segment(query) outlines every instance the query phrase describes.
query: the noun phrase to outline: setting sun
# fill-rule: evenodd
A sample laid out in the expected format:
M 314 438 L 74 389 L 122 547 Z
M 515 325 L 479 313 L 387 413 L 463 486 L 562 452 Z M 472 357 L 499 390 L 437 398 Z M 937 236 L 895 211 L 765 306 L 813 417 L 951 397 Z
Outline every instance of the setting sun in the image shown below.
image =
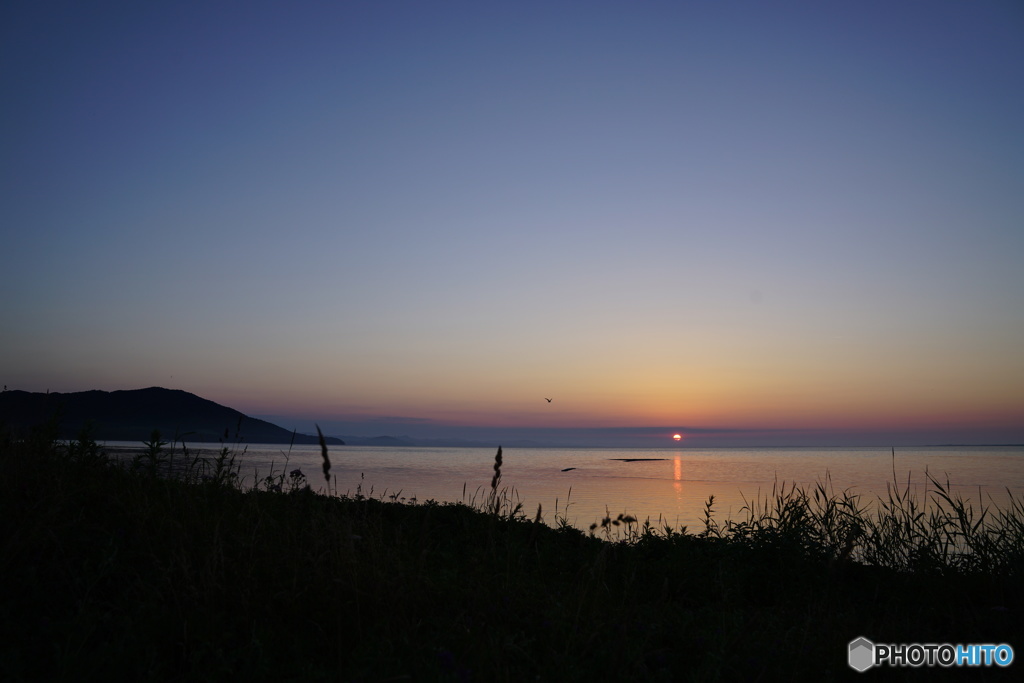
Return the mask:
M 681 434 L 675 433 L 672 438 L 676 441 L 680 441 L 682 438 Z

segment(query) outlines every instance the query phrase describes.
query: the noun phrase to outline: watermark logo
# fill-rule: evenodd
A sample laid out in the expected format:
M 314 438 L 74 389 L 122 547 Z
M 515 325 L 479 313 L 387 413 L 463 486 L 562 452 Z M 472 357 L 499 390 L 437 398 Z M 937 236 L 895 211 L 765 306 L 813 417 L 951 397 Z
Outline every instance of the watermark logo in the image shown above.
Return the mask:
M 936 644 L 932 643 L 886 644 L 876 644 L 864 637 L 860 637 L 848 643 L 848 665 L 859 672 L 863 672 L 873 667 L 883 665 L 909 667 L 929 666 L 988 667 L 992 666 L 1005 667 L 1013 663 L 1014 655 L 1013 648 L 1007 644 Z
M 849 643 L 849 665 L 857 671 L 862 672 L 874 665 L 874 644 L 870 641 L 863 637 L 860 637 Z

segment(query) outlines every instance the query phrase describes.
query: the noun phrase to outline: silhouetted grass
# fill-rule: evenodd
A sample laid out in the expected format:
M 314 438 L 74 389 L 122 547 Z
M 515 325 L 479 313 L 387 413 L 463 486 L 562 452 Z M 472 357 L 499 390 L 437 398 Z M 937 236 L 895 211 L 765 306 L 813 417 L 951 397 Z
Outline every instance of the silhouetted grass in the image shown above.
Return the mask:
M 841 679 L 853 674 L 846 664 L 846 643 L 861 634 L 879 642 L 1021 643 L 1021 502 L 1006 511 L 975 510 L 933 481 L 946 513 L 925 512 L 906 490 L 894 489 L 881 507 L 866 508 L 849 492 L 833 493 L 826 482 L 810 493 L 785 487 L 747 505 L 745 520 L 716 523 L 709 499 L 704 530 L 694 534 L 609 514 L 587 534 L 571 527 L 556 511 L 554 527 L 542 523 L 542 509 L 529 521 L 514 491 L 500 486 L 500 454 L 489 490 L 464 502 L 404 504 L 367 495 L 329 496 L 314 493 L 300 470 L 270 472 L 251 487 L 241 485 L 230 448 L 209 461 L 189 452 L 173 465 L 158 434 L 151 438 L 139 463 L 113 461 L 88 436 L 60 445 L 44 428 L 22 439 L 0 436 L 0 670 L 5 680 L 369 680 L 513 681 Z M 954 677 L 963 671 L 907 670 L 900 674 Z M 971 670 L 972 681 L 1014 672 Z
M 725 539 L 735 543 L 784 544 L 801 553 L 834 562 L 849 562 L 898 570 L 935 574 L 988 574 L 1012 576 L 1024 574 L 1024 499 L 1009 492 L 1009 503 L 1005 509 L 966 500 L 952 491 L 947 477 L 945 484 L 926 472 L 931 489 L 923 499 L 912 493 L 910 486 L 888 485 L 886 497 L 864 503 L 861 496 L 847 491 L 835 492 L 828 478 L 808 491 L 792 485 L 774 485 L 770 496 L 745 501 L 742 518 L 719 524 L 713 517 L 713 496 L 705 506 L 703 536 Z

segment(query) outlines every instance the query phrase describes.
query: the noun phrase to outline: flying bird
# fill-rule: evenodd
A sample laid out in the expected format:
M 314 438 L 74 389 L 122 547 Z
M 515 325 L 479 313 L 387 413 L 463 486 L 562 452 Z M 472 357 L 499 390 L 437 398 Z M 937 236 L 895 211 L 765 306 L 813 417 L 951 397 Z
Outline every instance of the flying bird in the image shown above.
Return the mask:
M 545 400 L 549 403 L 553 402 L 552 401 L 552 399 L 550 398 L 545 398 Z

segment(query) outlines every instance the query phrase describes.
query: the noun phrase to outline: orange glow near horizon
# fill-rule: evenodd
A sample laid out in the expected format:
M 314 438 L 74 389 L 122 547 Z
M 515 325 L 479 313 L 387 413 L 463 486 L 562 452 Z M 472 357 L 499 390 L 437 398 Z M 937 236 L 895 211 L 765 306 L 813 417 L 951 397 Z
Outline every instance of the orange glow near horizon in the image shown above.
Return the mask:
M 249 414 L 278 414 L 324 419 L 369 419 L 387 416 L 421 419 L 440 424 L 471 426 L 563 428 L 644 427 L 674 423 L 705 430 L 773 430 L 874 431 L 930 430 L 949 427 L 980 428 L 1019 425 L 1024 418 L 1022 412 L 992 406 L 988 410 L 974 406 L 922 406 L 907 400 L 901 405 L 855 406 L 840 400 L 822 399 L 816 407 L 795 401 L 790 406 L 755 404 L 729 406 L 726 401 L 710 404 L 702 410 L 688 410 L 685 406 L 670 412 L 663 410 L 641 411 L 585 399 L 577 403 L 568 394 L 554 409 L 545 410 L 503 399 L 493 402 L 482 396 L 475 402 L 464 401 L 374 400 L 361 405 L 337 400 L 303 400 L 297 396 L 293 400 L 273 401 L 225 392 L 226 396 L 210 395 L 221 392 L 202 392 L 204 398 L 211 398 Z M 669 436 L 676 444 L 686 440 L 683 432 L 670 432 Z
M 875 372 L 853 377 L 843 369 L 815 367 L 826 379 L 797 366 L 786 367 L 789 373 L 756 369 L 746 373 L 720 364 L 707 368 L 629 366 L 604 373 L 583 373 L 582 367 L 544 367 L 544 374 L 533 369 L 516 376 L 484 364 L 472 377 L 443 365 L 414 372 L 412 368 L 389 369 L 371 377 L 365 370 L 348 369 L 343 383 L 295 371 L 294 377 L 276 374 L 253 385 L 186 377 L 178 387 L 252 415 L 279 415 L 323 421 L 393 418 L 428 421 L 437 425 L 554 429 L 650 427 L 677 443 L 687 440 L 685 429 L 711 432 L 740 430 L 868 432 L 936 431 L 958 429 L 1008 431 L 1024 423 L 1024 389 L 1009 388 L 987 376 L 957 383 L 958 392 L 922 391 L 914 378 L 880 393 Z M 553 403 L 543 402 L 542 396 L 553 396 Z

